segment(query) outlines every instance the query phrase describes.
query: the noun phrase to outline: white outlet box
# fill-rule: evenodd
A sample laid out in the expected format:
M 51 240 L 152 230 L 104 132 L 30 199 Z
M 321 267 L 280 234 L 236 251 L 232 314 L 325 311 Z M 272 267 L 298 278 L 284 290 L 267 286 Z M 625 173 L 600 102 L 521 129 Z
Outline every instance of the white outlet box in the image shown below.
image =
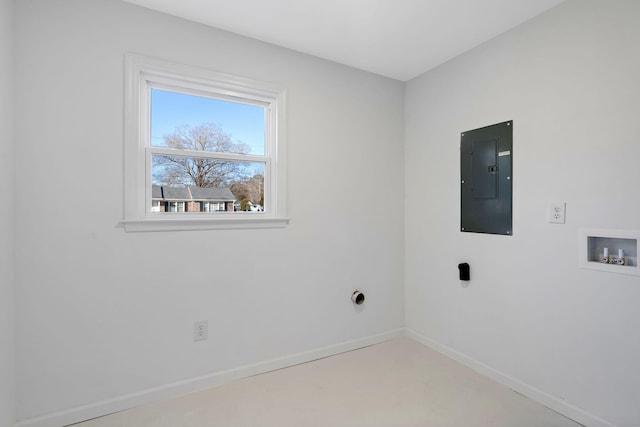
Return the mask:
M 203 341 L 207 339 L 208 337 L 208 322 L 209 321 L 205 320 L 203 321 L 199 321 L 195 322 L 194 327 L 194 342 Z
M 551 203 L 549 206 L 549 218 L 548 223 L 554 223 L 565 224 L 565 212 L 566 204 L 563 202 L 559 202 L 555 203 Z

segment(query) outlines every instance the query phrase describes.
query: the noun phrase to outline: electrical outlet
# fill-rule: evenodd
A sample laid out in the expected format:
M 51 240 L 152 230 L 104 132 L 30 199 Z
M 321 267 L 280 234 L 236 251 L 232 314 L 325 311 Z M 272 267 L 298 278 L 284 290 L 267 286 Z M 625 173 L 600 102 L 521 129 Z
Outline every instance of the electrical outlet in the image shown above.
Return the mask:
M 199 321 L 195 322 L 194 327 L 194 342 L 203 341 L 207 339 L 208 337 L 208 322 L 209 321 L 205 320 L 203 321 Z
M 549 223 L 554 223 L 565 224 L 565 209 L 566 205 L 563 201 L 562 203 L 551 203 L 549 207 Z

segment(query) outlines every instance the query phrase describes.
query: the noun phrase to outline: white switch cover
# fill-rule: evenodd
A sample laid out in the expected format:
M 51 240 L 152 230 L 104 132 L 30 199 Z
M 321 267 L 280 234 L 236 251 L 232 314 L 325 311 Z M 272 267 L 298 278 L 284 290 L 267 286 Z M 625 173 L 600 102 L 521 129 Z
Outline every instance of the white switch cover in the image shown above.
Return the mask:
M 549 204 L 549 223 L 554 223 L 565 224 L 565 211 L 566 203 L 562 202 L 558 202 Z

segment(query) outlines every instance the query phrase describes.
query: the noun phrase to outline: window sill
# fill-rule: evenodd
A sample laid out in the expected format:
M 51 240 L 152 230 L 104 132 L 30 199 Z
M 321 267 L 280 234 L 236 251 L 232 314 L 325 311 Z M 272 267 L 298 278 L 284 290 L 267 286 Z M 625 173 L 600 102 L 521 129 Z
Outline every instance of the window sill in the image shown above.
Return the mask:
M 271 217 L 257 217 L 246 218 L 183 218 L 159 218 L 145 219 L 121 220 L 120 223 L 127 232 L 177 231 L 213 230 L 226 229 L 262 229 L 285 228 L 289 223 L 289 218 L 279 217 L 275 218 Z

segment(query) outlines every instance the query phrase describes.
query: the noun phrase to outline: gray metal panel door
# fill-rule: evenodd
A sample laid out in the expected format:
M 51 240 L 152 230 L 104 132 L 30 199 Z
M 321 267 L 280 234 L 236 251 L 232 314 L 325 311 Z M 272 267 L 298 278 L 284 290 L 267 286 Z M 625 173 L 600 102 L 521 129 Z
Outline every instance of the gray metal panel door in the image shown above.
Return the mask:
M 512 235 L 512 137 L 513 121 L 509 121 L 461 133 L 461 231 L 507 235 Z

